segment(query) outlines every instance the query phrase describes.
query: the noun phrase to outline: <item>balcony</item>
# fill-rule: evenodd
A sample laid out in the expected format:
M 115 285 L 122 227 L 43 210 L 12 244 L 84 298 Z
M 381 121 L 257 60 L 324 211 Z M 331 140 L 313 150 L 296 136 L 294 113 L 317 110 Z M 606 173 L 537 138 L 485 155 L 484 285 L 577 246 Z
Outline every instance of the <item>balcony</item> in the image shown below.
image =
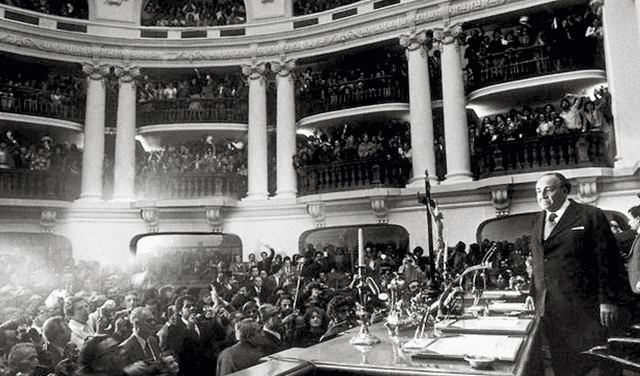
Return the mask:
M 608 134 L 598 131 L 586 133 L 578 133 L 557 135 L 542 137 L 533 137 L 496 143 L 477 149 L 474 156 L 476 172 L 477 178 L 486 178 L 496 176 L 552 170 L 586 167 L 613 167 L 614 155 L 613 148 Z
M 325 164 L 318 164 L 302 166 L 297 169 L 298 179 L 298 190 L 300 195 L 306 195 L 351 190 L 375 188 L 395 188 L 404 187 L 410 176 L 411 170 L 411 162 L 405 162 L 380 159 L 370 159 L 353 162 L 340 162 Z
M 471 92 L 488 86 L 544 75 L 587 69 L 604 69 L 603 62 L 599 58 L 595 46 L 569 49 L 565 44 L 552 44 L 511 49 L 501 53 L 492 54 L 473 60 L 469 61 L 468 69 L 471 73 L 467 78 L 467 91 Z
M 139 175 L 137 179 L 136 190 L 138 196 L 142 199 L 192 199 L 210 197 L 227 197 L 240 199 L 246 196 L 247 188 L 247 177 L 234 173 L 187 172 L 177 172 L 175 173 L 151 173 Z
M 187 123 L 239 123 L 246 124 L 248 121 L 248 102 L 246 99 L 228 98 L 217 98 L 215 99 L 173 99 L 155 100 L 139 103 L 137 109 L 137 127 L 143 126 L 164 124 Z
M 408 96 L 408 85 L 403 77 L 398 77 L 386 76 L 382 77 L 342 82 L 338 84 L 325 86 L 311 87 L 301 91 L 297 99 L 297 112 L 298 120 L 310 116 L 327 112 L 378 104 L 400 102 L 407 103 L 409 99 Z
M 50 93 L 45 91 L 29 88 L 10 86 L 12 87 L 0 87 L 0 112 L 12 113 L 64 120 L 80 124 L 84 123 L 85 109 L 84 105 L 76 105 L 67 101 L 54 102 L 50 100 Z
M 58 171 L 35 171 L 19 169 L 0 169 L 0 198 L 7 199 L 25 199 L 48 200 L 73 201 L 79 197 L 81 178 L 80 174 L 68 173 L 61 173 Z

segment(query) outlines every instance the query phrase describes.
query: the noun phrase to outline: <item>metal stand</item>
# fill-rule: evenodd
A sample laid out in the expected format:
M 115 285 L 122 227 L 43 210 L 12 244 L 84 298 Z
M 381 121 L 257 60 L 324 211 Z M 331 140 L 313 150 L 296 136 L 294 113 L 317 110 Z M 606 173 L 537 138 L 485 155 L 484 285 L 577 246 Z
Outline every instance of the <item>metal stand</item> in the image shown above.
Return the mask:
M 361 307 L 361 311 L 359 314 L 361 321 L 359 333 L 350 340 L 350 344 L 357 346 L 371 346 L 381 342 L 380 339 L 370 333 L 369 328 L 370 314 L 366 312 L 367 296 L 363 290 L 366 285 L 364 279 L 364 266 L 359 266 L 359 278 L 358 289 Z

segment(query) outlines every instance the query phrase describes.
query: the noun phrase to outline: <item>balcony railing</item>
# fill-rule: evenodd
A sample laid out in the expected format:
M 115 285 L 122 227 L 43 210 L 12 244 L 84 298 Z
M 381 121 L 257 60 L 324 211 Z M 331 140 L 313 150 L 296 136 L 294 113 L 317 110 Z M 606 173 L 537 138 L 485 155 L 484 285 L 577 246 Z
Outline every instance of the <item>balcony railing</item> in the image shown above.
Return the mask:
M 535 46 L 512 49 L 501 53 L 491 54 L 481 58 L 469 61 L 468 68 L 472 73 L 467 79 L 467 88 L 469 92 L 488 86 L 527 78 L 542 75 L 585 69 L 603 69 L 601 60 L 593 49 L 587 55 L 584 50 L 568 49 L 566 45 L 556 44 Z
M 184 123 L 239 123 L 246 124 L 248 121 L 248 102 L 246 99 L 228 98 L 217 98 L 215 99 L 171 99 L 155 100 L 139 103 L 137 110 L 137 125 L 141 126 L 161 124 Z
M 33 199 L 72 201 L 79 197 L 81 179 L 80 174 L 68 173 L 61 173 L 58 171 L 35 171 L 19 169 L 0 169 L 0 198 Z
M 297 112 L 298 118 L 302 118 L 326 112 L 358 107 L 369 105 L 380 104 L 394 102 L 408 102 L 408 87 L 405 81 L 402 77 L 396 77 L 386 76 L 386 77 L 363 79 L 339 83 L 335 85 L 327 86 L 312 87 L 301 91 L 297 101 L 298 110 Z
M 304 195 L 339 191 L 385 187 L 389 188 L 398 187 L 404 187 L 410 176 L 411 166 L 409 162 L 393 161 L 376 159 L 351 162 L 343 162 L 337 163 L 308 165 L 297 168 L 299 195 Z
M 5 112 L 36 116 L 64 120 L 82 124 L 85 116 L 85 107 L 64 102 L 52 102 L 49 98 L 48 92 L 32 89 L 15 90 L 7 91 L 6 88 L 0 88 L 0 112 Z
M 475 158 L 476 173 L 479 178 L 511 174 L 568 168 L 591 167 L 612 167 L 614 154 L 612 150 L 611 141 L 606 133 L 600 132 L 589 132 L 548 136 L 544 137 L 533 137 L 510 141 L 495 143 L 476 150 Z
M 234 173 L 177 172 L 179 173 L 151 173 L 138 176 L 137 187 L 137 193 L 138 197 L 146 199 L 188 199 L 221 196 L 238 199 L 242 198 L 246 195 L 247 187 L 247 177 Z

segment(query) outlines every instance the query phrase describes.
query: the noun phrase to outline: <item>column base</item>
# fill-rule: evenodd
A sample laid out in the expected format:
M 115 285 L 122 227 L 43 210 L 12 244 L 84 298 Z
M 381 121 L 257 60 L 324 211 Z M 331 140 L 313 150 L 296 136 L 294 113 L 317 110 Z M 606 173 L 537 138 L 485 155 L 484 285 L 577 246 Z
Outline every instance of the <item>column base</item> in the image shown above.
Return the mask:
M 415 176 L 407 183 L 406 188 L 424 188 L 425 186 L 425 175 L 420 175 L 422 176 Z M 429 182 L 431 186 L 440 184 L 440 182 L 436 176 L 429 175 Z
M 295 191 L 276 191 L 276 195 L 271 199 L 287 199 L 296 198 L 297 196 L 297 192 Z
M 248 193 L 246 197 L 241 200 L 243 201 L 253 201 L 268 200 L 269 197 L 267 192 L 255 192 L 253 193 Z
M 136 200 L 136 197 L 134 196 L 122 195 L 118 196 L 114 195 L 110 201 L 113 202 L 132 202 Z
M 103 201 L 101 195 L 96 195 L 90 194 L 82 195 L 81 193 L 80 197 L 74 202 L 83 203 L 100 203 Z
M 461 172 L 448 174 L 445 176 L 445 180 L 442 182 L 443 184 L 454 183 L 459 183 L 472 182 L 473 180 L 473 176 L 470 172 Z

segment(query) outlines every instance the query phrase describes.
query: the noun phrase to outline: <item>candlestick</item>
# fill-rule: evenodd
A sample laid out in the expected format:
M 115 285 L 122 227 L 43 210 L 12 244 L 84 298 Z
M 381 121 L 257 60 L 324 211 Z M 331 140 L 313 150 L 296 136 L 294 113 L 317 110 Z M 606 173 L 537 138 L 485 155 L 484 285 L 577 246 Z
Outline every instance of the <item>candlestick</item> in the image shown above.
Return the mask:
M 363 232 L 362 228 L 358 228 L 358 267 L 365 267 L 365 256 L 364 249 Z

